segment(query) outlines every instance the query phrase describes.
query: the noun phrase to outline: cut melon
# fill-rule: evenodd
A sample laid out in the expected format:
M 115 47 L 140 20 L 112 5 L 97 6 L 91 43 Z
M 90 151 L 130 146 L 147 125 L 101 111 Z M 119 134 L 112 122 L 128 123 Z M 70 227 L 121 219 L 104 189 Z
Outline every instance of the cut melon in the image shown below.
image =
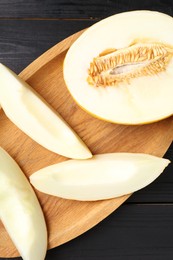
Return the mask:
M 164 169 L 170 162 L 169 160 L 146 154 L 124 153 L 114 153 L 110 154 L 106 154 L 94 155 L 91 159 L 85 160 L 70 160 L 41 169 L 29 177 L 32 184 L 38 190 L 48 194 L 64 198 L 84 201 L 88 201 L 108 199 L 120 196 L 134 192 L 146 186 L 152 182 L 162 173 Z
M 64 78 L 68 89 L 76 102 L 86 111 L 98 118 L 115 123 L 128 124 L 141 124 L 154 122 L 173 115 L 173 18 L 162 13 L 150 11 L 133 11 L 114 15 L 95 24 L 85 31 L 75 42 L 68 51 L 64 61 Z
M 24 260 L 41 260 L 45 259 L 47 248 L 47 231 L 43 213 L 36 196 L 29 182 L 17 164 L 10 156 L 7 152 L 0 148 L 0 219 L 4 225 L 13 242 Z
M 21 79 L 13 72 L 2 64 L 0 64 L 0 103 L 5 113 L 9 119 L 25 133 L 35 141 L 44 147 L 53 152 L 57 153 L 66 157 L 78 159 L 84 159 L 92 157 L 92 155 L 88 148 L 80 138 L 75 132 L 62 118 L 56 111 L 52 109 L 48 103 L 25 82 Z

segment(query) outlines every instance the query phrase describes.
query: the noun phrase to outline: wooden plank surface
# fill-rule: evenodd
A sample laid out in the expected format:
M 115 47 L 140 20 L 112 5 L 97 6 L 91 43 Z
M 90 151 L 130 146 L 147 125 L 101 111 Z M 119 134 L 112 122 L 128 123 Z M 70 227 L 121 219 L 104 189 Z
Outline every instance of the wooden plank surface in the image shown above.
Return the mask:
M 72 34 L 90 26 L 95 22 L 91 21 L 82 21 L 81 23 L 77 21 L 67 21 L 57 20 L 53 21 L 45 20 L 40 21 L 38 20 L 0 20 L 0 62 L 1 62 L 8 66 L 17 73 L 21 71 L 34 60 L 47 50 L 59 42 L 66 38 Z
M 172 220 L 173 216 L 173 205 L 143 205 L 138 204 L 134 205 L 122 205 L 116 212 L 112 214 L 101 223 L 85 234 L 67 244 L 53 250 L 48 251 L 47 258 L 46 260 L 50 260 L 59 259 L 64 260 L 68 259 L 75 260 L 142 260 L 172 260 L 173 256 L 173 238 L 172 236 L 173 224 Z M 57 258 L 56 257 L 55 259 L 55 251 Z
M 172 226 L 173 204 L 173 168 L 171 164 L 159 179 L 147 188 L 134 194 L 121 208 L 97 226 L 80 237 L 70 242 L 55 249 L 50 250 L 47 255 L 46 260 L 62 259 L 79 260 L 96 260 L 100 259 L 113 260 L 173 260 Z M 156 0 L 136 1 L 125 0 L 119 1 L 81 1 L 62 1 L 57 1 L 53 0 L 47 1 L 27 1 L 2 0 L 0 4 L 0 61 L 9 66 L 18 73 L 33 60 L 46 50 L 71 34 L 90 25 L 98 20 L 111 14 L 129 10 L 142 9 L 147 9 L 161 11 L 173 16 L 173 7 L 172 0 L 160 1 Z M 168 151 L 165 157 L 173 159 L 173 144 Z M 67 21 L 61 20 L 62 19 L 67 19 Z
M 113 213 L 99 224 L 84 234 L 68 243 L 56 248 L 48 250 L 46 260 L 125 260 L 172 260 L 173 256 L 173 239 L 172 235 L 173 225 L 173 205 L 157 205 L 153 204 L 149 205 L 140 205 L 142 204 L 128 205 L 124 204 L 114 213 Z M 7 259 L 0 258 L 0 260 L 19 260 L 22 258 L 5 258 Z
M 116 1 L 112 0 L 104 1 L 97 0 L 93 1 L 89 0 L 73 0 L 69 1 L 57 0 L 58 1 L 52 0 L 47 1 L 29 0 L 28 1 L 22 0 L 0 0 L 0 18 L 6 18 L 10 19 L 15 18 L 19 19 L 21 18 L 26 19 L 30 18 L 35 19 L 94 19 L 100 19 L 113 14 L 120 12 L 138 9 L 147 9 L 161 11 L 168 14 L 172 15 L 173 13 L 171 0 L 160 1 L 150 0 L 141 1 L 129 0 L 122 0 Z

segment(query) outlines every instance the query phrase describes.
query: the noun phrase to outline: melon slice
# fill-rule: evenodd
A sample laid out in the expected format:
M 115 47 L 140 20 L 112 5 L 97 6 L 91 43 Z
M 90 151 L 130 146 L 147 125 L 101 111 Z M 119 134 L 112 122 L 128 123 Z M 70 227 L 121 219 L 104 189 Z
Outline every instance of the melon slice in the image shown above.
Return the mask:
M 19 252 L 24 260 L 44 260 L 47 249 L 47 231 L 43 213 L 36 196 L 29 182 L 15 161 L 11 158 L 7 152 L 0 148 L 0 219 L 4 225 L 7 231 Z
M 5 113 L 9 119 L 25 133 L 35 141 L 44 147 L 53 152 L 57 153 L 66 157 L 78 159 L 83 159 L 90 158 L 92 155 L 88 148 L 75 132 L 70 127 L 62 118 L 58 113 L 51 108 L 41 96 L 37 93 L 25 82 L 21 79 L 13 72 L 2 64 L 0 64 L 0 103 Z
M 150 11 L 132 11 L 111 16 L 95 24 L 88 29 L 76 40 L 67 53 L 64 63 L 64 78 L 68 89 L 76 102 L 85 110 L 98 118 L 115 123 L 126 124 L 141 124 L 154 122 L 173 115 L 173 18 L 162 13 Z
M 68 199 L 87 201 L 100 200 L 117 197 L 134 192 L 144 187 L 152 182 L 161 174 L 164 169 L 170 162 L 169 160 L 146 154 L 124 153 L 114 153 L 110 154 L 106 154 L 94 155 L 91 159 L 85 160 L 70 160 L 41 169 L 29 177 L 32 184 L 38 190 L 48 194 Z

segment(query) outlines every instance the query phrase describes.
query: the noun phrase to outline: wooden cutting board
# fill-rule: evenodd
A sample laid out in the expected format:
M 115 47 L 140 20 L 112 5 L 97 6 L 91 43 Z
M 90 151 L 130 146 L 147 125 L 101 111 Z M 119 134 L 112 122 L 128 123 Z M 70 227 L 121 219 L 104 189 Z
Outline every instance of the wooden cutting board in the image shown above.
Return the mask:
M 41 56 L 28 66 L 25 70 L 20 73 L 20 77 L 27 81 L 31 86 L 45 98 L 50 105 L 56 109 L 69 124 L 75 130 L 88 146 L 93 154 L 113 152 L 139 152 L 152 154 L 158 156 L 163 156 L 173 140 L 173 117 L 164 120 L 159 122 L 146 125 L 136 126 L 127 126 L 109 123 L 96 119 L 82 110 L 74 101 L 68 92 L 63 79 L 63 61 L 68 49 L 75 40 L 80 36 L 82 32 L 78 32 L 56 45 Z M 114 199 L 97 202 L 82 202 L 66 200 L 47 195 L 36 191 L 45 215 L 49 237 L 49 243 L 48 248 L 52 248 L 68 241 L 78 236 L 91 228 L 102 220 L 119 207 L 130 195 L 124 196 Z M 67 159 L 45 149 L 33 141 L 23 133 L 12 123 L 8 119 L 1 109 L 0 114 L 0 144 L 17 162 L 27 176 L 43 167 L 47 166 L 54 163 L 61 162 Z M 0 221 L 0 257 L 13 257 L 19 255 L 3 226 Z

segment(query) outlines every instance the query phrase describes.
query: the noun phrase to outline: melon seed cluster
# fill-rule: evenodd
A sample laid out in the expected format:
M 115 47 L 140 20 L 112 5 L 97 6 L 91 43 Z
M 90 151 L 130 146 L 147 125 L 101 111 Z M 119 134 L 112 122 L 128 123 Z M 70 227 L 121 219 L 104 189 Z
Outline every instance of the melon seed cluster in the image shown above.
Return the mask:
M 101 86 L 105 87 L 109 85 L 114 86 L 121 82 L 125 82 L 129 83 L 130 79 L 139 77 L 144 76 L 151 76 L 159 73 L 166 70 L 167 65 L 168 65 L 173 54 L 173 48 L 165 44 L 159 43 L 134 43 L 128 47 L 116 50 L 117 49 L 110 49 L 106 50 L 99 54 L 99 56 L 93 59 L 88 70 L 88 78 L 87 80 L 90 85 Z

